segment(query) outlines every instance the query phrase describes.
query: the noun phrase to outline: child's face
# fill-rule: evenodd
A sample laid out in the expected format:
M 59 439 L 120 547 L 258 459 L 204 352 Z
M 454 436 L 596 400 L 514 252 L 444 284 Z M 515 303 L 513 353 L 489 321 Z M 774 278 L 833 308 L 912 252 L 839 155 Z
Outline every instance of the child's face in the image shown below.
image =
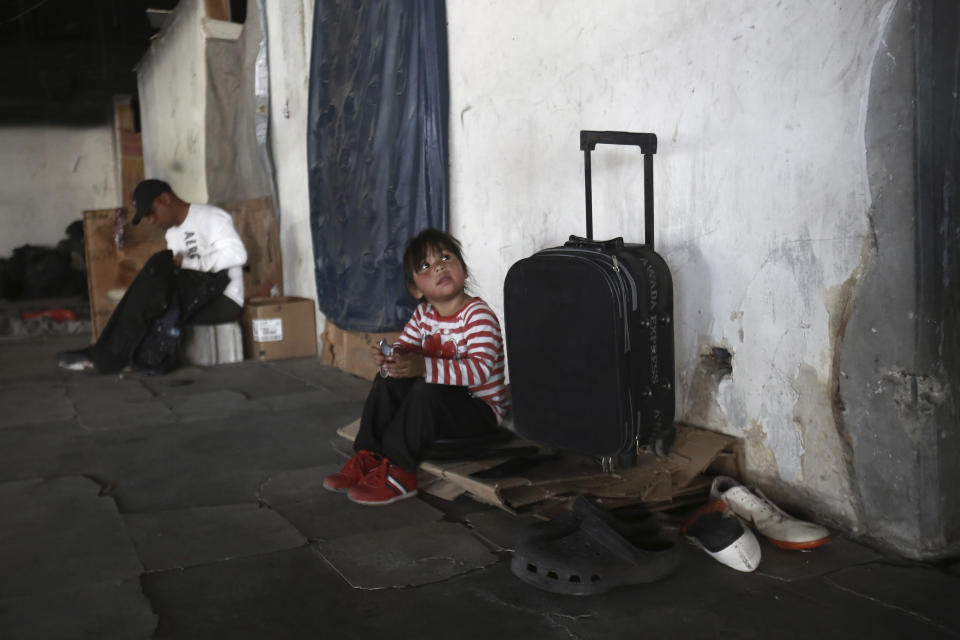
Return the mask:
M 460 261 L 451 253 L 443 249 L 431 248 L 419 266 L 413 272 L 414 286 L 413 295 L 418 298 L 423 297 L 429 302 L 436 307 L 444 306 L 444 303 L 460 300 L 464 294 L 465 271 Z

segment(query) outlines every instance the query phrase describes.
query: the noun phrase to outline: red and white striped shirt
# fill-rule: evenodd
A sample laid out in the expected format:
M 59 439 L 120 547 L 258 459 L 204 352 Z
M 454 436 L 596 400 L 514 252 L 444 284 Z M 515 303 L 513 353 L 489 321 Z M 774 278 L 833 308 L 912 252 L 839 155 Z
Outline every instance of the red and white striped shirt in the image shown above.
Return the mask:
M 473 396 L 486 402 L 494 411 L 498 424 L 502 422 L 509 405 L 508 394 L 505 383 L 503 341 L 499 322 L 494 312 L 481 298 L 473 297 L 456 315 L 440 316 L 434 307 L 425 301 L 419 304 L 394 345 L 401 350 L 423 353 L 426 371 L 425 379 L 427 383 L 467 386 Z

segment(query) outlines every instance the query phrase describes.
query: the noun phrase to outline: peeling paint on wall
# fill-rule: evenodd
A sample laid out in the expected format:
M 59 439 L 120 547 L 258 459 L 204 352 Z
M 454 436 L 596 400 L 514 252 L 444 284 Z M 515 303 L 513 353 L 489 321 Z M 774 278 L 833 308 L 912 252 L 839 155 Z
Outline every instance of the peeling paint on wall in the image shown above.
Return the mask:
M 871 204 L 863 137 L 870 72 L 893 3 L 858 0 L 836 4 L 730 2 L 702 3 L 624 0 L 585 4 L 574 0 L 491 1 L 482 6 L 459 0 L 448 3 L 452 114 L 470 109 L 451 129 L 451 230 L 462 240 L 478 290 L 501 314 L 503 275 L 514 261 L 583 230 L 583 173 L 576 133 L 582 128 L 657 132 L 661 144 L 656 158 L 657 246 L 674 274 L 678 417 L 686 422 L 747 438 L 747 462 L 750 473 L 795 489 L 840 521 L 850 516 L 851 490 L 839 479 L 849 474 L 843 435 L 836 432 L 833 308 L 823 294 L 843 285 L 860 266 Z M 602 149 L 593 154 L 595 236 L 643 240 L 641 161 L 632 149 Z M 735 357 L 732 371 L 719 377 L 703 369 L 704 346 L 725 348 Z

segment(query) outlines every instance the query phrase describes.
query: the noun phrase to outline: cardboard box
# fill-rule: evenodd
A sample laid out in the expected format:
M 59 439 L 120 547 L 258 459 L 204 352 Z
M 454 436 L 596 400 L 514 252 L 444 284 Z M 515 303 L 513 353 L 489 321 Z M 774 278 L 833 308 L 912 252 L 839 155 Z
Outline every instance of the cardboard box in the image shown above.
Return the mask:
M 370 354 L 369 346 L 379 344 L 381 338 L 392 344 L 400 335 L 399 331 L 379 333 L 370 333 L 350 331 L 339 328 L 327 319 L 322 337 L 323 347 L 321 355 L 323 364 L 333 366 L 341 370 L 372 381 L 379 371 Z
M 123 294 L 151 255 L 166 248 L 163 232 L 149 224 L 131 225 L 130 220 L 132 216 L 124 207 L 109 209 L 84 211 L 83 218 L 85 241 L 85 255 L 92 327 L 92 341 L 96 341 Z
M 243 334 L 245 357 L 258 360 L 273 360 L 300 357 L 317 356 L 316 326 L 315 321 L 315 303 L 311 299 L 287 296 L 260 297 L 247 300 L 243 315 Z
M 245 297 L 249 299 L 257 297 L 279 296 L 283 293 L 282 264 L 279 226 L 276 219 L 271 197 L 264 197 L 247 200 L 223 203 L 219 205 L 232 215 L 235 228 L 243 241 L 248 255 L 248 261 L 243 270 Z

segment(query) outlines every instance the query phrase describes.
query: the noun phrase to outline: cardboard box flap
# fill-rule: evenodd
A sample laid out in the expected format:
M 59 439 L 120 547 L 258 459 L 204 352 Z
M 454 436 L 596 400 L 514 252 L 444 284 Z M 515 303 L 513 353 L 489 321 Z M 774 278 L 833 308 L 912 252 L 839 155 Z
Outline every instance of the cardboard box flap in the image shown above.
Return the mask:
M 737 439 L 727 435 L 686 425 L 677 424 L 676 428 L 677 436 L 672 450 L 668 457 L 673 468 L 672 475 L 674 485 L 678 487 L 684 487 L 699 475 L 705 471 L 721 452 L 735 446 Z

